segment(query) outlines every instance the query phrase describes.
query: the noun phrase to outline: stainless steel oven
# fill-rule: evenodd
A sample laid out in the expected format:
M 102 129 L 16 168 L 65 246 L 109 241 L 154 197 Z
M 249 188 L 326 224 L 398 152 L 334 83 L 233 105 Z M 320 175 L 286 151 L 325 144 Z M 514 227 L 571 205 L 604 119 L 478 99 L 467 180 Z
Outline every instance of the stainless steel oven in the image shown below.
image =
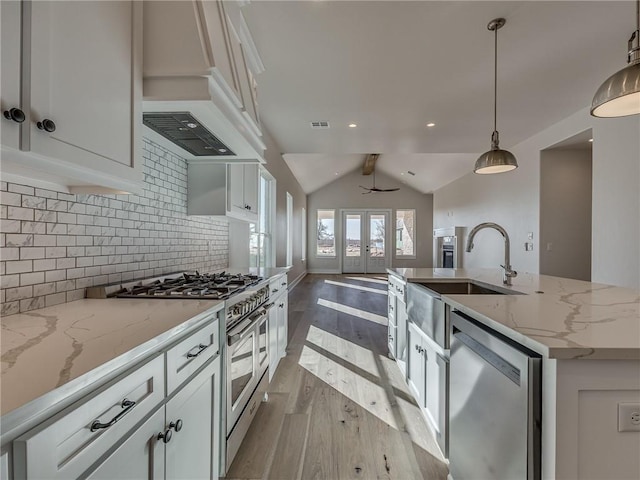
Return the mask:
M 227 434 L 230 434 L 258 383 L 268 366 L 267 343 L 267 331 L 268 308 L 262 308 L 257 312 L 250 316 L 227 332 L 227 365 L 226 369 L 227 377 Z

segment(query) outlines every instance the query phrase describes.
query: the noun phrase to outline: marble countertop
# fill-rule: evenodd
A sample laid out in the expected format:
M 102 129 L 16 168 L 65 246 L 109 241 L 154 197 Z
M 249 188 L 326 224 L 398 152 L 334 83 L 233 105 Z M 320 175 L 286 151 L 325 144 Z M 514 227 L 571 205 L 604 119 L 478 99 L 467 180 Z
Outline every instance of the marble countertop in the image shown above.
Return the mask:
M 502 269 L 493 269 L 389 268 L 388 273 L 398 276 L 410 282 L 468 280 L 505 290 L 511 290 L 525 295 L 441 295 L 446 303 L 548 358 L 563 359 L 587 358 L 592 359 L 640 359 L 640 291 L 626 288 L 549 276 L 525 273 L 520 273 L 512 281 L 513 285 L 509 287 L 502 284 Z
M 84 388 L 96 379 L 123 368 L 173 341 L 174 337 L 204 321 L 224 307 L 224 301 L 217 300 L 141 299 L 85 299 L 1 318 L 0 344 L 1 360 L 1 413 L 3 417 L 3 434 L 7 429 L 5 414 L 38 399 L 38 403 L 54 402 Z M 39 408 L 33 407 L 33 415 Z

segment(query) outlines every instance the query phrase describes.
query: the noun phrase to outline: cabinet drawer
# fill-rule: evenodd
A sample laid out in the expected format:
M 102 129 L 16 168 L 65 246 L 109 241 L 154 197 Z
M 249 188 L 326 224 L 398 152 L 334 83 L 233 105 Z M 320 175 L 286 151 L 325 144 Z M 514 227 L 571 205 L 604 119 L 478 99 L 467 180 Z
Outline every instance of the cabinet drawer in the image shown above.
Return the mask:
M 287 274 L 281 276 L 270 281 L 270 293 L 271 297 L 275 298 L 277 296 L 282 292 L 287 291 Z
M 211 358 L 219 353 L 219 322 L 217 318 L 209 324 L 191 335 L 167 351 L 166 357 L 167 361 L 167 395 L 169 395 Z
M 18 438 L 14 443 L 14 472 L 16 478 L 34 478 L 62 479 L 77 478 L 91 466 L 99 457 L 106 453 L 132 428 L 157 406 L 164 399 L 164 358 L 159 356 L 103 390 L 92 394 L 90 399 L 84 399 Z

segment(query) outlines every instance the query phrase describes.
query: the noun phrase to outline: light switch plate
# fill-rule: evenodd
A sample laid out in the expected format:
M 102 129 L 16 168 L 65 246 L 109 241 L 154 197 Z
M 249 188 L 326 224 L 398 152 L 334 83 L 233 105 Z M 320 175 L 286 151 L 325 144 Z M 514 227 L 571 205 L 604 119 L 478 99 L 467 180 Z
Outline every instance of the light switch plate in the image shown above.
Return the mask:
M 636 431 L 640 431 L 640 403 L 618 403 L 618 432 Z

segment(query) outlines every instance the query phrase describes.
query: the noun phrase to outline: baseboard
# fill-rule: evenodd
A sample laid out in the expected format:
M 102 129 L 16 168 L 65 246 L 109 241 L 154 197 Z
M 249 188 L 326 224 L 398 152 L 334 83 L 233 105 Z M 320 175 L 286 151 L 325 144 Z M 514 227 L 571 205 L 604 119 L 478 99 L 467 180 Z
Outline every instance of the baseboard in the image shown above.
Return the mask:
M 289 283 L 288 287 L 288 291 L 291 292 L 300 282 L 307 274 L 307 271 L 305 270 L 297 277 L 292 281 Z
M 342 272 L 340 270 L 328 269 L 309 269 L 308 272 L 310 274 L 329 274 L 340 275 Z

